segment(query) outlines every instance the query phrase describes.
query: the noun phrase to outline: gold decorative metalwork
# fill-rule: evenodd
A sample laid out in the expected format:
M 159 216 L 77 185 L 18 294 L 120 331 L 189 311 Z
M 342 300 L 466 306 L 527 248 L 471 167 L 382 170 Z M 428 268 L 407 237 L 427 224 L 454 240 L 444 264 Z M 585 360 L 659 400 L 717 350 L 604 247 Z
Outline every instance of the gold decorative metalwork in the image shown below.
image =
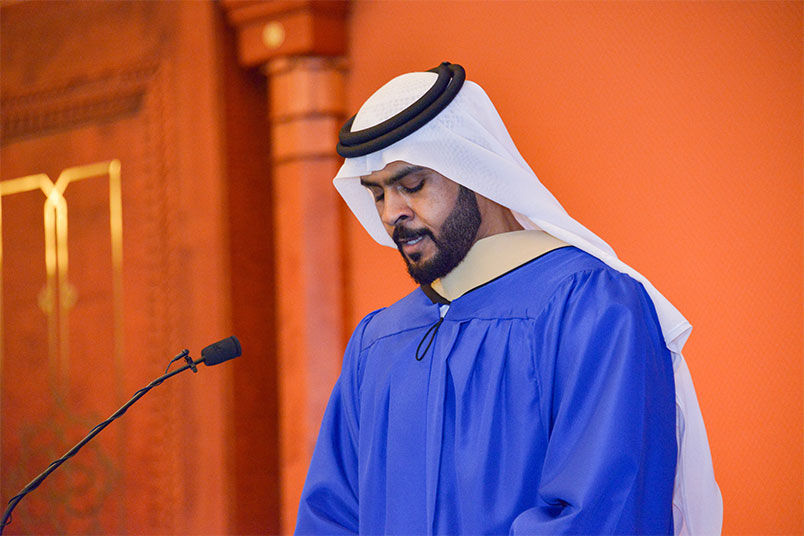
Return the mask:
M 69 312 L 77 298 L 77 292 L 68 279 L 69 254 L 68 249 L 68 206 L 64 195 L 69 184 L 86 179 L 108 176 L 112 265 L 113 270 L 114 350 L 116 365 L 122 366 L 123 336 L 122 295 L 122 219 L 121 161 L 115 160 L 64 169 L 54 183 L 46 174 L 36 174 L 0 182 L 0 289 L 2 289 L 3 244 L 2 239 L 2 198 L 7 195 L 38 190 L 45 194 L 44 213 L 46 284 L 39 295 L 39 305 L 47 317 L 49 361 L 52 370 L 57 370 L 56 386 L 62 395 L 66 394 L 69 369 Z M 0 377 L 2 377 L 3 349 L 4 334 L 2 292 L 0 292 Z

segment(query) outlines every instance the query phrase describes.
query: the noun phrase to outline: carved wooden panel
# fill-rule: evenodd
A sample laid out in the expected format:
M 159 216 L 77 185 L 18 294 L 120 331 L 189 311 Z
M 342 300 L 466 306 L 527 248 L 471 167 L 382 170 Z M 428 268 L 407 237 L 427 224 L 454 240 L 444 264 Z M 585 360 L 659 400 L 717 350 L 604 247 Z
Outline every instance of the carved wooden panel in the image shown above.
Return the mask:
M 128 398 L 136 388 L 128 378 L 157 375 L 166 356 L 156 350 L 168 347 L 175 325 L 169 313 L 178 307 L 170 284 L 176 273 L 169 258 L 172 221 L 164 205 L 170 202 L 169 165 L 164 144 L 170 125 L 164 118 L 164 68 L 149 68 L 150 77 L 132 77 L 137 83 L 117 93 L 119 76 L 8 98 L 10 113 L 2 118 L 4 137 L 2 180 L 3 256 L 3 434 L 3 497 L 8 497 Z M 133 413 L 98 438 L 19 506 L 10 532 L 51 533 L 126 532 L 126 518 L 154 531 L 175 528 L 177 486 L 170 466 L 181 462 L 174 436 L 163 429 L 176 426 L 175 389 L 158 389 Z M 141 328 L 130 334 L 147 350 L 124 356 L 122 288 L 129 289 L 128 303 L 140 301 L 148 313 Z M 139 486 L 145 487 L 144 501 L 125 501 Z M 124 226 L 120 220 L 120 186 L 125 198 Z M 83 180 L 58 187 L 68 175 Z M 125 505 L 142 503 L 141 513 Z M 30 188 L 33 178 L 47 187 Z M 131 271 L 127 261 L 142 265 Z M 62 168 L 58 180 L 52 170 Z M 140 459 L 134 468 L 126 462 Z
M 225 172 L 216 86 L 220 23 L 212 3 L 77 2 L 68 4 L 28 3 L 3 5 L 0 201 L 2 232 L 2 354 L 0 358 L 0 496 L 6 500 L 164 369 L 169 359 L 187 345 L 195 358 L 203 345 L 230 334 Z M 6 533 L 134 534 L 223 533 L 229 525 L 226 422 L 231 402 L 231 373 L 228 364 L 177 377 L 159 386 L 21 502 Z

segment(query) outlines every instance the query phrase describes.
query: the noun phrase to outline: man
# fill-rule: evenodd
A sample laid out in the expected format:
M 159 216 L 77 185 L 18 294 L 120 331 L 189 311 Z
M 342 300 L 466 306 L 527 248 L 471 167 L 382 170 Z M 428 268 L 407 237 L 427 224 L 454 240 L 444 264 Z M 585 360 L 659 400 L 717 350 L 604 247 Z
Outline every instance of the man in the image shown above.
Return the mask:
M 604 242 L 568 216 L 538 180 L 519 154 L 487 96 L 477 84 L 465 82 L 461 66 L 444 64 L 430 72 L 400 75 L 375 93 L 342 129 L 338 151 L 347 159 L 335 179 L 336 187 L 369 233 L 381 244 L 397 247 L 420 288 L 391 306 L 367 315 L 355 330 L 345 353 L 342 373 L 331 395 L 302 496 L 296 529 L 298 534 L 656 534 L 720 532 L 721 508 L 700 412 L 681 350 L 691 326 L 640 274 L 620 262 Z

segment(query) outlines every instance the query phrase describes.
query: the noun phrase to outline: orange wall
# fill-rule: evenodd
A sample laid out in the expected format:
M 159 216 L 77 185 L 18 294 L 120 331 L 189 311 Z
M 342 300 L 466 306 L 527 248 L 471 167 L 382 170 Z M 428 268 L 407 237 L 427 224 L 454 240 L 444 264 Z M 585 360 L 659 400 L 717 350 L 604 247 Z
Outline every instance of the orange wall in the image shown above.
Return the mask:
M 465 65 L 469 78 L 482 84 L 495 103 L 526 160 L 572 215 L 606 239 L 624 260 L 643 272 L 696 326 L 685 353 L 694 378 L 710 436 L 716 472 L 724 496 L 726 533 L 802 533 L 802 314 L 802 3 L 726 3 L 354 2 L 351 25 L 351 71 L 348 93 L 350 114 L 379 86 L 400 73 L 430 68 L 445 60 Z M 351 216 L 346 227 L 349 327 L 369 311 L 395 301 L 413 288 L 395 251 L 375 245 Z

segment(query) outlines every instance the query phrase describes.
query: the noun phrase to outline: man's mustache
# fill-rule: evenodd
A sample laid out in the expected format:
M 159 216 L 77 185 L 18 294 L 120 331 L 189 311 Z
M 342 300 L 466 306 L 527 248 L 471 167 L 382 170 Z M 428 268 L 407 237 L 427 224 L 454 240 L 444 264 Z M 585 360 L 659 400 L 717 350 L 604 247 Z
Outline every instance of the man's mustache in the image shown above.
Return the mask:
M 401 246 L 400 242 L 404 240 L 405 241 L 417 238 L 421 236 L 427 236 L 436 243 L 435 237 L 431 231 L 425 228 L 417 229 L 411 229 L 401 226 L 395 226 L 392 237 L 393 240 L 399 248 Z

